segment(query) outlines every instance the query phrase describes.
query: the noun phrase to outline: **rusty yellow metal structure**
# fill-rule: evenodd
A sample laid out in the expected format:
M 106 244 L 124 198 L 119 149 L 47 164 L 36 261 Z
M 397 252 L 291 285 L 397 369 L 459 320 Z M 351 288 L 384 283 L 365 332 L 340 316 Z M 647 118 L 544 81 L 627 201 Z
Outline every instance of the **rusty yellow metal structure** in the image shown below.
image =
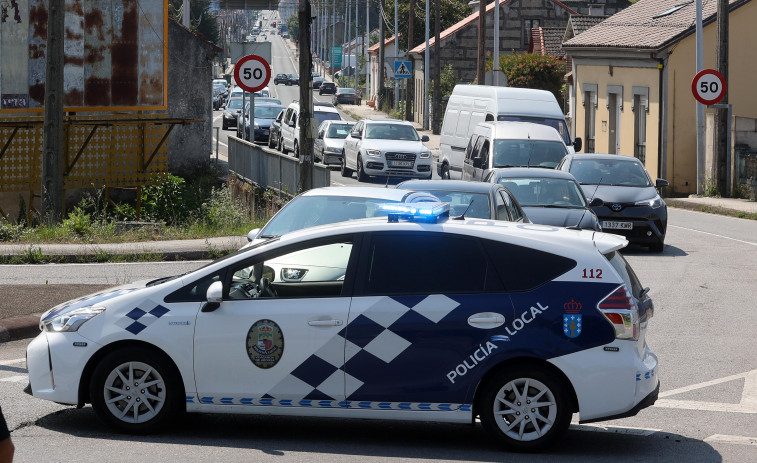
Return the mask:
M 64 189 L 91 188 L 138 188 L 155 183 L 168 174 L 168 154 L 165 142 L 175 124 L 185 124 L 203 121 L 191 119 L 171 119 L 162 114 L 109 114 L 105 116 L 88 116 L 84 115 L 66 116 L 64 124 L 63 171 Z M 39 195 L 41 184 L 43 133 L 43 118 L 38 116 L 0 118 L 0 192 L 29 192 L 29 216 L 33 207 L 35 195 Z M 6 215 L 0 208 L 0 214 Z

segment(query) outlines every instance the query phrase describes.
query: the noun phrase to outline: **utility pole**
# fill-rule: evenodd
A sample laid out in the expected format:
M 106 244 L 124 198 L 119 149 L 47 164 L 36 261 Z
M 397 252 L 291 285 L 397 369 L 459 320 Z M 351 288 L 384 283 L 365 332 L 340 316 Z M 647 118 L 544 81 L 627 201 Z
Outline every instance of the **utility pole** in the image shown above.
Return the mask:
M 478 24 L 479 28 L 478 33 L 478 38 L 477 83 L 479 85 L 484 85 L 485 79 L 485 12 L 486 6 L 484 0 L 479 0 L 479 19 Z
M 371 95 L 370 78 L 370 69 L 371 71 L 370 60 L 368 50 L 370 46 L 370 0 L 366 0 L 366 25 L 365 34 L 366 36 L 364 46 L 364 57 L 366 65 L 366 78 L 365 87 L 366 85 L 365 97 L 366 101 L 370 99 Z
M 433 117 L 432 134 L 440 134 L 441 119 L 440 106 L 441 99 L 440 80 L 441 76 L 440 59 L 441 48 L 440 37 L 440 17 L 441 13 L 440 4 L 440 0 L 435 0 L 435 17 L 434 70 L 434 86 Z
M 377 108 L 382 110 L 386 100 L 385 95 L 385 41 L 384 36 L 385 32 L 384 11 L 384 0 L 379 0 L 379 41 L 378 58 L 379 62 L 378 79 L 378 96 L 377 101 L 378 105 Z
M 430 0 L 426 0 L 425 7 L 425 42 L 424 65 L 424 94 L 423 127 L 424 131 L 429 129 L 430 105 L 429 87 L 430 69 L 430 50 L 429 46 L 430 36 Z
M 359 22 L 359 1 L 355 0 L 355 15 L 354 19 L 355 27 L 355 46 L 354 57 L 355 68 L 354 72 L 355 76 L 355 84 L 354 88 L 356 92 L 359 86 L 359 72 L 358 67 L 359 67 L 357 58 L 358 56 L 358 50 Z
M 347 61 L 347 65 L 345 66 L 343 61 L 342 69 L 345 70 L 342 74 L 347 73 L 347 87 L 351 86 L 350 85 L 351 78 L 349 73 L 350 69 L 350 64 L 351 60 L 350 57 L 352 37 L 352 32 L 351 27 L 352 23 L 351 6 L 350 0 L 347 0 L 347 6 L 346 4 L 347 14 L 347 49 L 346 53 Z
M 43 150 L 41 202 L 42 210 L 42 219 L 50 225 L 59 223 L 63 215 L 64 192 L 63 187 L 63 156 L 65 147 L 64 142 L 63 116 L 64 94 L 63 86 L 64 78 L 63 69 L 64 61 L 65 0 L 50 0 L 48 11 L 48 31 L 46 61 L 46 75 L 44 105 Z
M 409 52 L 413 49 L 414 41 L 414 28 L 415 6 L 415 0 L 410 0 L 408 15 L 408 46 L 407 48 L 408 52 L 406 56 L 409 60 Z M 408 121 L 412 121 L 412 117 L 413 85 L 414 78 L 412 74 L 406 85 L 405 119 Z
M 696 103 L 696 130 L 697 150 L 696 155 L 697 173 L 696 190 L 698 195 L 702 195 L 704 191 L 705 175 L 705 150 L 704 105 L 698 101 Z M 703 71 L 703 44 L 702 21 L 702 0 L 695 0 L 696 7 L 695 11 L 696 17 L 696 73 Z
M 399 46 L 398 13 L 398 0 L 394 0 L 394 59 L 395 63 L 399 56 Z M 399 111 L 399 81 L 395 74 L 394 79 L 394 111 Z
M 310 1 L 300 1 L 298 8 L 299 32 L 299 72 L 300 76 L 299 97 L 300 112 L 298 116 L 299 134 L 299 172 L 298 191 L 302 192 L 313 188 L 313 133 L 311 120 L 313 112 L 312 79 L 311 70 L 312 56 L 310 48 L 311 24 L 312 17 Z
M 731 197 L 731 191 L 727 191 L 728 179 L 730 175 L 727 168 L 730 152 L 730 146 L 727 146 L 729 121 L 728 120 L 728 111 L 724 109 L 715 109 L 714 137 L 713 146 L 715 153 L 714 171 L 718 194 L 724 197 Z M 727 85 L 728 81 L 729 43 L 728 37 L 729 33 L 729 23 L 728 0 L 718 0 L 717 11 L 717 46 L 716 59 L 718 71 L 723 75 L 726 85 L 725 93 L 719 104 L 723 105 L 728 103 Z

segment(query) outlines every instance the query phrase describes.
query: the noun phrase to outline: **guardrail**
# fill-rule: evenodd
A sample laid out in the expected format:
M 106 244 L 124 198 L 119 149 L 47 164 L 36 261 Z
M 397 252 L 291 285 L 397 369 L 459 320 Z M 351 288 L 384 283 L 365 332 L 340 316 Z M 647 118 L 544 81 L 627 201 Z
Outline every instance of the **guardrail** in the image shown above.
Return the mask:
M 238 175 L 263 188 L 271 189 L 284 194 L 293 195 L 297 194 L 299 175 L 299 159 L 276 152 L 268 148 L 251 143 L 229 135 L 228 140 L 228 155 L 229 169 Z M 313 188 L 330 186 L 330 171 L 326 165 L 315 163 L 313 167 Z

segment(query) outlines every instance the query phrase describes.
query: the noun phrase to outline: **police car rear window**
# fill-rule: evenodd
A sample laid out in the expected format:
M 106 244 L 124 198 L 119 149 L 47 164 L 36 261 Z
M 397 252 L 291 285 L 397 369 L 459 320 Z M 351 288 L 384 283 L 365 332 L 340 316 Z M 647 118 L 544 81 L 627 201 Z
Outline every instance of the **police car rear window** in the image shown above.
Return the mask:
M 484 240 L 484 247 L 507 291 L 515 292 L 532 290 L 554 279 L 575 267 L 578 263 L 572 259 L 542 251 L 534 249 L 506 243 Z

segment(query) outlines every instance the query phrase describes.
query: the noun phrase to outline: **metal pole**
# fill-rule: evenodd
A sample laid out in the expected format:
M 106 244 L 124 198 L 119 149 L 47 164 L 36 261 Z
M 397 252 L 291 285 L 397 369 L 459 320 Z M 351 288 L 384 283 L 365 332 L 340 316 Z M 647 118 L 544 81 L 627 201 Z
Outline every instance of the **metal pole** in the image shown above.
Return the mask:
M 415 0 L 410 0 L 408 16 L 408 34 L 407 57 L 409 60 L 409 52 L 413 49 L 414 41 L 414 28 L 415 6 Z M 406 85 L 405 102 L 405 111 L 404 118 L 408 121 L 412 121 L 411 101 L 412 101 L 411 95 L 413 79 L 414 79 L 412 73 L 410 79 L 407 79 Z
M 696 190 L 698 195 L 702 195 L 704 191 L 705 175 L 705 166 L 704 113 L 704 105 L 697 101 L 696 104 L 696 124 L 697 130 L 696 134 L 697 144 L 697 171 Z M 703 68 L 703 45 L 702 22 L 702 0 L 696 0 L 696 70 L 698 74 Z
M 396 61 L 399 57 L 399 45 L 398 22 L 398 0 L 394 0 L 394 60 Z M 394 79 L 394 110 L 397 111 L 399 110 L 399 89 L 398 80 L 395 74 Z
M 366 65 L 366 83 L 365 81 L 366 89 L 365 96 L 366 102 L 370 97 L 370 60 L 369 56 L 368 49 L 370 45 L 370 18 L 369 14 L 370 10 L 370 0 L 366 0 L 366 30 L 365 34 L 366 36 L 364 50 L 364 57 Z
M 477 85 L 483 85 L 485 80 L 485 44 L 484 46 L 485 38 L 485 3 L 483 0 L 479 0 L 479 26 L 477 62 L 478 67 L 477 70 Z
M 43 153 L 41 202 L 42 218 L 50 225 L 57 223 L 62 219 L 64 194 L 63 184 L 64 130 L 63 123 L 64 111 L 63 68 L 64 62 L 65 0 L 50 0 L 48 11 L 48 28 L 44 116 L 43 139 Z M 33 207 L 33 198 L 30 198 L 29 209 Z
M 329 51 L 330 63 L 330 72 L 333 79 L 334 70 L 333 68 L 334 64 L 334 60 L 332 55 L 335 44 L 335 30 L 336 4 L 336 0 L 332 0 L 332 4 L 331 27 L 331 47 L 332 47 Z
M 347 0 L 347 7 L 346 5 L 347 13 L 347 54 L 346 52 L 347 60 L 346 70 L 347 74 L 347 82 L 346 87 L 350 86 L 351 78 L 349 74 L 350 60 L 351 43 L 352 39 L 351 30 L 352 21 L 351 10 L 350 8 L 351 4 L 350 0 Z M 345 70 L 344 60 L 343 58 L 342 69 Z M 342 75 L 345 73 L 343 71 Z
M 354 58 L 355 64 L 355 84 L 354 88 L 356 93 L 359 85 L 358 61 L 357 60 L 358 49 L 358 45 L 359 19 L 359 1 L 355 0 L 355 45 L 355 60 Z
M 441 111 L 440 106 L 441 100 L 440 77 L 441 79 L 440 57 L 441 51 L 440 28 L 440 19 L 441 13 L 440 0 L 435 0 L 435 32 L 434 55 L 434 91 L 433 108 L 432 112 L 433 116 L 432 133 L 437 135 L 440 133 L 441 123 Z
M 430 51 L 429 47 L 430 33 L 430 11 L 429 6 L 430 0 L 426 0 L 425 9 L 425 43 L 424 66 L 424 106 L 423 129 L 428 131 L 430 123 L 429 121 L 430 115 L 429 79 L 430 65 Z
M 499 86 L 499 72 L 500 68 L 499 57 L 499 31 L 500 27 L 499 8 L 499 0 L 495 0 L 494 25 L 494 40 L 493 63 L 493 76 L 492 85 Z

